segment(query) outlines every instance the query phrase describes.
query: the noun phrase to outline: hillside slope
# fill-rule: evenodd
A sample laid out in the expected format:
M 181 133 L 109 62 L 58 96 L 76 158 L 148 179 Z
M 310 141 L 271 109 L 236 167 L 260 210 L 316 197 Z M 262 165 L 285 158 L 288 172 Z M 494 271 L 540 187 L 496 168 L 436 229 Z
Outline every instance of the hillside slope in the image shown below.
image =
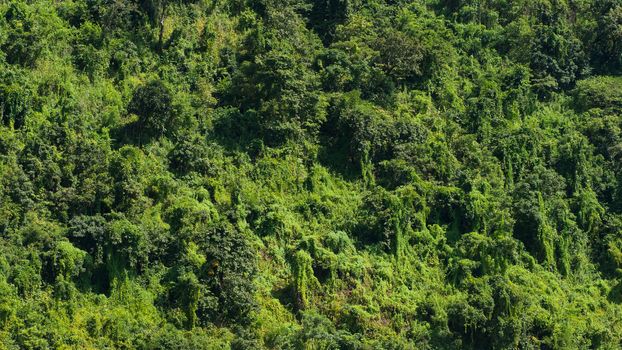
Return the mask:
M 0 0 L 0 349 L 622 349 L 622 1 L 616 0 L 68 0 Z

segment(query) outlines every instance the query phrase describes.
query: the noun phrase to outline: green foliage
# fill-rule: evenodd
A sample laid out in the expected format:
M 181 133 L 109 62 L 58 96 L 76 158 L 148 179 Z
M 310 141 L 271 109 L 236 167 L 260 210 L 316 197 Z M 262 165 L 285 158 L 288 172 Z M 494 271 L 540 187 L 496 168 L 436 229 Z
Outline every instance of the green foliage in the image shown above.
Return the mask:
M 173 109 L 171 92 L 161 80 L 155 80 L 149 82 L 145 85 L 138 88 L 134 93 L 128 107 L 128 112 L 137 114 L 139 118 L 135 126 L 137 132 L 155 136 L 161 136 L 170 131 L 174 124 L 174 119 L 176 114 Z
M 30 109 L 31 99 L 29 92 L 19 87 L 16 83 L 8 86 L 0 86 L 0 104 L 3 108 L 0 108 L 2 123 L 6 126 L 12 125 L 16 128 L 21 127 L 24 123 L 26 115 Z
M 621 347 L 622 267 L 622 3 L 618 0 L 419 1 L 299 0 L 170 1 L 166 0 L 0 1 L 0 349 L 616 349 Z
M 578 83 L 575 91 L 576 95 L 576 102 L 581 110 L 587 110 L 593 108 L 609 109 L 620 110 L 622 107 L 622 97 L 621 93 L 622 81 L 619 77 L 605 76 L 599 76 L 580 81 Z

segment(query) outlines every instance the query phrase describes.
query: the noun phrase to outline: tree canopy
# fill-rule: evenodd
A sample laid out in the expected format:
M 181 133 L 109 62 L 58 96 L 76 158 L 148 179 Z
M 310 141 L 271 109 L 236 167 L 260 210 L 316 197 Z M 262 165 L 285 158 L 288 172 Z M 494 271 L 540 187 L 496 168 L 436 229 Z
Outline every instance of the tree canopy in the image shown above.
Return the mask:
M 0 0 L 0 349 L 622 349 L 622 0 L 130 0 Z

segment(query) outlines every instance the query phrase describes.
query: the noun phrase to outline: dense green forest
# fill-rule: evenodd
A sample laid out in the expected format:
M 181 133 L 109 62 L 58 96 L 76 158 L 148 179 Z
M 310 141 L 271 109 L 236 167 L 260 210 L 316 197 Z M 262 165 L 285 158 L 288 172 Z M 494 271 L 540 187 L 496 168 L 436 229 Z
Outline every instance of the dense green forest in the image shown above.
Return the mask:
M 0 349 L 622 349 L 622 0 L 0 0 Z

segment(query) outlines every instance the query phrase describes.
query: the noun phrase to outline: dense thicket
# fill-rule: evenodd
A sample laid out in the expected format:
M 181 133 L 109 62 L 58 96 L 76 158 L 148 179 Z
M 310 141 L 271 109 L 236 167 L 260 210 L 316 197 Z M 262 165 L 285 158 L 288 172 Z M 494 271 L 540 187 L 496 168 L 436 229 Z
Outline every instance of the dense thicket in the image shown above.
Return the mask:
M 0 349 L 619 349 L 622 344 L 622 75 L 622 0 L 76 0 L 0 1 Z

